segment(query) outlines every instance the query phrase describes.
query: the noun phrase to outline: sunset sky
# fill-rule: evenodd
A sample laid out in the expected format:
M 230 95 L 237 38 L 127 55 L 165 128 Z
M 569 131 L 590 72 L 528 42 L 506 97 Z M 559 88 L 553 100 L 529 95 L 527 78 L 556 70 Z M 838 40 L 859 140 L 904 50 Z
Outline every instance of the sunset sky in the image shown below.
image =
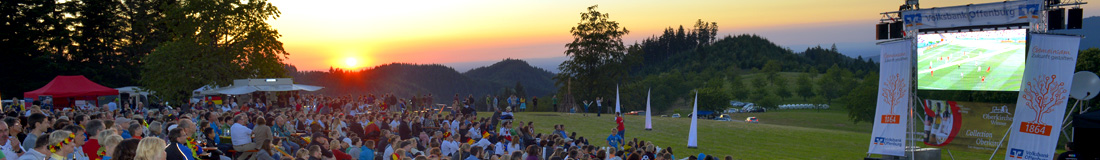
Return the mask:
M 625 43 L 630 44 L 659 33 L 666 27 L 683 25 L 689 30 L 697 19 L 718 23 L 720 37 L 730 34 L 752 33 L 762 35 L 777 43 L 798 51 L 809 45 L 827 45 L 835 43 L 841 48 L 852 46 L 873 46 L 874 24 L 878 22 L 880 12 L 896 10 L 903 0 L 793 0 L 771 1 L 723 0 L 691 0 L 669 1 L 661 0 L 603 1 L 557 0 L 547 1 L 517 0 L 475 0 L 469 1 L 435 0 L 384 1 L 376 0 L 270 0 L 282 13 L 278 19 L 268 21 L 284 36 L 280 39 L 291 54 L 286 62 L 296 66 L 301 70 L 326 70 L 330 67 L 355 69 L 396 62 L 425 64 L 499 60 L 505 58 L 540 58 L 564 56 L 564 45 L 572 40 L 569 31 L 580 19 L 579 14 L 591 5 L 599 5 L 599 11 L 610 14 L 610 18 L 632 32 L 623 38 Z M 953 0 L 922 0 L 922 8 L 992 2 L 999 0 L 975 0 L 964 2 Z M 1085 17 L 1100 15 L 1095 3 L 1085 6 Z

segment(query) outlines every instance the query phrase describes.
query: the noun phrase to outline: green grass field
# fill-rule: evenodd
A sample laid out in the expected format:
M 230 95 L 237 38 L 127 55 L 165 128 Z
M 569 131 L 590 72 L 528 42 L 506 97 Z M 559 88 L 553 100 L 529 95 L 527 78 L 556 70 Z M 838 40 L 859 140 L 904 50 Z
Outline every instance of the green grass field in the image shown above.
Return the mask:
M 749 116 L 758 117 L 760 123 L 728 122 L 709 120 L 699 120 L 698 149 L 686 149 L 690 118 L 653 117 L 653 131 L 644 131 L 644 116 L 626 115 L 626 135 L 628 139 L 636 138 L 640 140 L 651 141 L 661 147 L 672 147 L 677 158 L 703 153 L 722 157 L 729 155 L 737 159 L 859 159 L 867 156 L 866 152 L 870 139 L 871 123 L 851 124 L 845 112 L 836 110 L 797 110 L 763 113 L 744 113 L 730 115 L 737 121 Z M 597 117 L 593 114 L 588 115 L 544 112 L 522 112 L 516 114 L 517 121 L 534 122 L 538 133 L 550 133 L 554 124 L 565 124 L 567 132 L 573 132 L 590 139 L 590 143 L 606 146 L 605 140 L 615 125 L 612 116 Z M 945 150 L 942 157 L 949 160 L 951 155 L 956 159 L 988 159 L 989 154 L 954 151 L 949 155 Z
M 1001 42 L 985 40 L 956 40 L 942 42 L 938 44 L 919 49 L 920 51 L 917 62 L 918 69 L 919 89 L 975 90 L 1019 90 L 1020 82 L 1024 68 L 1024 43 L 1014 42 Z

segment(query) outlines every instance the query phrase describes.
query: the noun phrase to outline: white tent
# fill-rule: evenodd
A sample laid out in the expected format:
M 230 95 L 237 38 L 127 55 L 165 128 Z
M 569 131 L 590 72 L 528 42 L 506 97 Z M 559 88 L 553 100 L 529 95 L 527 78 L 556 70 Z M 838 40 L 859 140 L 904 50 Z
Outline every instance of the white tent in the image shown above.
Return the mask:
M 151 92 L 144 91 L 142 88 L 135 86 L 125 86 L 127 87 L 115 88 L 115 89 L 119 91 L 121 95 L 121 93 L 127 93 L 131 95 L 139 95 L 148 96 Z
M 253 86 L 243 85 L 245 86 L 235 86 L 225 87 L 214 91 L 214 92 L 219 94 L 236 95 L 246 94 L 258 91 L 258 88 Z
M 205 86 L 194 91 L 196 95 L 215 95 L 219 94 L 236 95 L 246 94 L 258 91 L 316 91 L 324 88 L 324 87 L 300 84 L 294 84 L 292 79 L 288 78 L 274 78 L 270 79 L 240 79 L 234 80 L 234 84 L 227 87 L 223 87 L 219 88 L 215 87 Z

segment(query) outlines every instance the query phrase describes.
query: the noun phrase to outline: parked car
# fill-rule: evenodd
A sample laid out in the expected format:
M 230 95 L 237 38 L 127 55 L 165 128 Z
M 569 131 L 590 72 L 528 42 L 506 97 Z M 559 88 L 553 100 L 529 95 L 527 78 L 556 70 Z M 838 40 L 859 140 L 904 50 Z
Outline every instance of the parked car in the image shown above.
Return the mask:
M 741 111 L 741 109 L 735 108 L 729 108 L 725 110 L 725 113 L 740 113 Z
M 758 123 L 758 119 L 755 117 L 747 117 L 745 121 L 751 123 Z
M 645 111 L 640 111 L 641 110 L 637 111 L 632 111 L 625 114 L 627 115 L 644 115 L 645 113 Z
M 673 113 L 671 117 L 674 118 L 679 118 L 682 116 L 680 114 L 676 113 L 674 115 Z
M 721 121 L 732 121 L 731 117 L 727 114 L 723 114 L 721 115 L 714 119 L 714 120 Z

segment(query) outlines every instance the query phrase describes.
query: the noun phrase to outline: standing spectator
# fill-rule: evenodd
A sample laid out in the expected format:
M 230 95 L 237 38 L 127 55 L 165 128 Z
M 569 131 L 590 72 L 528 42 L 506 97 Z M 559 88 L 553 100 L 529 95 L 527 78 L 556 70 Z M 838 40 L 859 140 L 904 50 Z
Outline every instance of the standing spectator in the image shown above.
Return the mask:
M 597 109 L 596 107 L 597 113 L 597 117 L 600 117 L 602 113 L 603 108 L 602 107 L 602 101 L 603 101 L 602 97 L 597 97 L 596 101 Z
M 75 137 L 74 133 L 67 131 L 63 130 L 59 130 L 53 132 L 48 135 L 42 135 L 45 136 L 49 136 L 50 145 L 46 147 L 49 149 L 51 154 L 49 160 L 67 160 L 66 155 L 73 153 L 76 146 L 74 142 Z
M 133 158 L 136 160 L 162 160 L 166 159 L 166 153 L 164 147 L 166 146 L 166 142 L 160 138 L 148 137 L 150 138 L 145 138 L 140 141 L 136 149 L 136 156 Z
M 555 112 L 559 111 L 558 110 L 558 99 L 556 95 L 556 93 L 552 98 L 552 105 Z
M 537 96 L 534 96 L 531 101 L 532 103 L 532 108 L 533 110 L 537 110 L 538 104 L 538 100 Z
M 135 139 L 126 139 L 122 141 L 117 145 L 115 151 L 111 153 L 112 157 L 112 159 L 124 160 L 129 159 L 135 159 L 137 153 L 136 148 L 138 147 L 141 140 Z M 122 149 L 125 148 L 127 149 Z
M 19 144 L 18 140 L 11 140 L 12 136 L 8 135 L 9 126 L 5 123 L 0 123 L 0 144 L 3 144 L 3 146 L 0 146 L 0 153 L 6 157 L 0 157 L 0 158 L 4 158 L 9 160 L 13 159 L 18 158 L 16 152 L 22 150 L 18 147 L 11 147 L 14 146 L 18 146 Z
M 617 112 L 616 114 L 616 118 L 615 120 L 617 124 L 618 133 L 620 137 L 625 139 L 625 131 L 624 120 L 622 116 L 622 114 Z
M 111 155 L 115 150 L 117 145 L 123 140 L 121 136 L 115 135 L 112 135 L 108 136 L 103 136 L 105 137 L 103 141 L 99 141 L 102 148 L 102 152 L 97 153 L 96 155 L 101 157 L 101 160 L 109 160 L 111 159 Z
M 617 149 L 621 149 L 621 146 L 623 139 L 622 137 L 618 136 L 617 131 L 619 130 L 615 129 L 612 129 L 612 133 L 610 134 L 606 140 L 608 144 L 609 147 L 613 147 Z
M 99 158 L 97 152 L 100 150 L 101 146 L 99 142 L 99 137 L 100 131 L 102 131 L 104 127 L 102 121 L 98 120 L 89 120 L 85 126 L 87 133 L 88 137 L 88 141 L 81 147 L 83 152 L 88 155 L 90 159 L 95 159 Z
M 85 154 L 82 147 L 86 142 L 85 129 L 79 126 L 75 125 L 69 125 L 62 128 L 62 130 L 67 131 L 75 134 L 74 138 L 72 142 L 74 146 L 74 151 L 68 154 L 66 159 L 89 160 L 90 158 L 89 154 Z M 95 153 L 90 154 L 95 156 Z M 98 158 L 98 156 L 95 157 Z
M 28 117 L 27 124 L 30 124 L 33 129 L 28 133 L 26 137 L 21 144 L 22 144 L 23 148 L 32 148 L 36 141 L 38 136 L 43 136 L 44 132 L 46 132 L 49 126 L 48 118 L 43 114 L 39 113 L 35 113 Z
M 50 145 L 49 140 L 49 136 L 42 136 L 36 141 L 35 148 L 27 149 L 26 153 L 19 157 L 18 156 L 19 160 L 40 160 L 45 159 L 50 156 L 46 154 L 52 154 L 48 148 Z M 7 153 L 4 154 L 7 155 Z M 14 154 L 11 155 L 14 156 Z

